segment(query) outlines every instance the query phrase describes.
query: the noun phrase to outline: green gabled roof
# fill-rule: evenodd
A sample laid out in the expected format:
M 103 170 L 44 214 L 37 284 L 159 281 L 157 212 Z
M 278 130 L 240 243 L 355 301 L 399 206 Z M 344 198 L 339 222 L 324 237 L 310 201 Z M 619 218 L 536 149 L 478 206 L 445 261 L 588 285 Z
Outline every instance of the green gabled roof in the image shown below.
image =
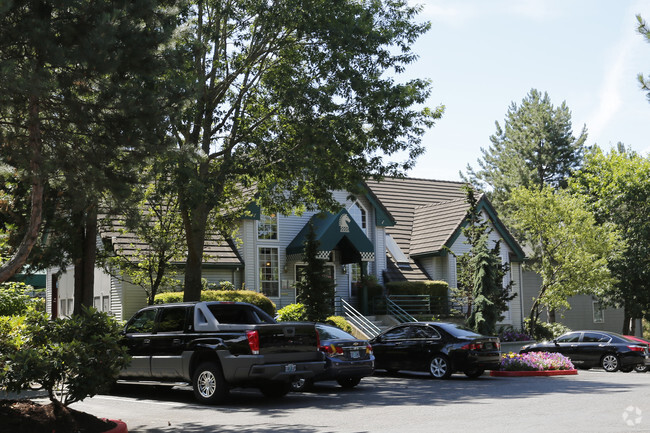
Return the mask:
M 287 247 L 286 250 L 287 256 L 294 260 L 300 260 L 304 252 L 304 246 L 309 230 L 310 222 L 313 226 L 316 238 L 319 243 L 319 257 L 323 258 L 329 255 L 330 252 L 338 247 L 344 250 L 354 250 L 355 254 L 362 261 L 374 261 L 374 246 L 362 230 L 346 210 L 344 209 L 336 214 L 327 213 L 325 212 L 312 216 L 309 221 L 301 230 Z M 351 264 L 354 261 L 346 261 Z

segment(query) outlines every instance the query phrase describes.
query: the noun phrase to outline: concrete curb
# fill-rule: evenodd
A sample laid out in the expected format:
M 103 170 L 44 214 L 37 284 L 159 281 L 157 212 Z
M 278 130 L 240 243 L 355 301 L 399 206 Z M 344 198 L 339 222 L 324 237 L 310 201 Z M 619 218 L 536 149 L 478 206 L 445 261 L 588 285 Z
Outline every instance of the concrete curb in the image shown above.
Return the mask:
M 571 370 L 558 370 L 536 371 L 497 371 L 493 370 L 490 372 L 490 376 L 497 377 L 519 377 L 542 376 L 549 376 L 572 375 L 577 375 L 578 373 L 576 369 Z

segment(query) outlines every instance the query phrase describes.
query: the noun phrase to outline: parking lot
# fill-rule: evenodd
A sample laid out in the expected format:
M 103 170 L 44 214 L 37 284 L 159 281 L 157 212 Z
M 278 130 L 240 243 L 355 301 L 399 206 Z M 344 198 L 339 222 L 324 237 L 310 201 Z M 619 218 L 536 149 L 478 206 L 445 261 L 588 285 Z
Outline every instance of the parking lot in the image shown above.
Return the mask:
M 290 394 L 282 399 L 272 400 L 264 397 L 256 390 L 233 390 L 227 405 L 205 406 L 196 403 L 191 390 L 125 386 L 110 395 L 101 395 L 71 406 L 102 417 L 125 420 L 131 433 L 158 432 L 293 432 L 304 433 L 327 432 L 428 432 L 435 431 L 462 432 L 543 432 L 572 432 L 579 431 L 602 432 L 650 431 L 650 373 L 608 373 L 594 369 L 571 376 L 515 378 L 494 378 L 486 375 L 476 380 L 470 380 L 460 374 L 445 381 L 434 380 L 423 374 L 386 375 L 380 372 L 363 380 L 357 388 L 345 391 L 333 382 L 318 383 L 313 392 Z

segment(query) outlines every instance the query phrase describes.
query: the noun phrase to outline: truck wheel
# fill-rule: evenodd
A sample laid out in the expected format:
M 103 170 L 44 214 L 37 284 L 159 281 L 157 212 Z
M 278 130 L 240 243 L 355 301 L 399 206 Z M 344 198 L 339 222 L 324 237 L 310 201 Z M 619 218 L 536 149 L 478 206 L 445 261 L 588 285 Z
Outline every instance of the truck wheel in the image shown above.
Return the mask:
M 294 392 L 303 392 L 308 390 L 313 386 L 313 382 L 311 379 L 301 378 L 295 380 L 291 382 L 291 390 Z
M 342 387 L 348 389 L 354 388 L 356 386 L 360 383 L 361 379 L 360 377 L 344 377 L 337 379 L 337 383 Z
M 290 382 L 285 383 L 283 382 L 278 383 L 273 383 L 264 385 L 260 387 L 260 390 L 264 396 L 271 398 L 279 398 L 284 396 L 289 393 L 293 389 Z
M 216 404 L 224 401 L 228 394 L 229 390 L 225 382 L 220 366 L 212 362 L 206 362 L 199 365 L 194 374 L 192 383 L 195 397 L 199 402 L 209 404 Z

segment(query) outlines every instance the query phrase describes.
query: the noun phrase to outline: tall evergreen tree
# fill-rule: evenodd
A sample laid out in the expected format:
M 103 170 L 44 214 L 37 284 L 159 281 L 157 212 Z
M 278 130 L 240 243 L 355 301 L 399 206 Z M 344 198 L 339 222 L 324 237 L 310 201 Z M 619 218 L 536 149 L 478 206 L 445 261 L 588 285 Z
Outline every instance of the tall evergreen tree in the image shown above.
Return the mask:
M 335 284 L 332 278 L 326 275 L 325 261 L 317 257 L 319 244 L 314 229 L 313 225 L 310 221 L 305 243 L 305 257 L 306 265 L 297 282 L 296 281 L 297 301 L 305 305 L 305 313 L 308 321 L 323 322 L 334 313 L 334 306 Z
M 573 136 L 570 110 L 564 101 L 559 107 L 554 107 L 547 93 L 541 94 L 537 89 L 532 89 L 519 105 L 512 103 L 508 109 L 503 129 L 496 121 L 496 133 L 490 137 L 491 144 L 489 148 L 481 148 L 482 156 L 478 161 L 480 169 L 476 171 L 468 165 L 466 179 L 488 192 L 490 199 L 502 218 L 509 220 L 510 212 L 505 203 L 515 188 L 524 187 L 540 191 L 547 185 L 555 189 L 566 187 L 568 179 L 572 171 L 579 167 L 582 161 L 587 134 L 585 126 L 577 138 Z
M 36 244 L 39 234 L 49 229 L 48 245 L 56 249 L 57 263 L 62 266 L 71 261 L 75 266 L 75 311 L 79 311 L 81 304 L 92 305 L 92 298 L 98 205 L 105 194 L 123 192 L 122 185 L 137 180 L 137 167 L 151 151 L 150 144 L 158 144 L 149 134 L 161 132 L 161 101 L 157 100 L 160 73 L 159 48 L 171 29 L 170 16 L 163 12 L 162 5 L 145 0 L 99 0 L 90 2 L 81 0 L 17 0 L 0 5 L 0 142 L 2 150 L 1 162 L 10 168 L 12 178 L 31 187 L 24 208 L 3 216 L 8 220 L 22 219 L 28 222 L 21 244 L 15 246 L 14 258 L 6 263 L 0 271 L 0 280 L 4 280 L 21 267 Z M 44 215 L 48 217 L 46 230 L 40 226 Z M 41 255 L 40 265 L 47 266 L 44 259 Z
M 360 181 L 374 175 L 398 174 L 411 167 L 422 152 L 421 135 L 441 114 L 441 109 L 412 108 L 424 103 L 429 93 L 429 82 L 417 79 L 401 83 L 394 80 L 389 72 L 402 72 L 416 57 L 409 47 L 430 26 L 413 21 L 419 8 L 409 6 L 405 0 L 350 1 L 300 0 L 281 0 L 221 1 L 191 0 L 178 16 L 183 32 L 178 32 L 180 66 L 173 73 L 186 91 L 184 110 L 170 115 L 180 157 L 175 176 L 185 228 L 188 252 L 185 277 L 185 301 L 198 300 L 200 296 L 202 262 L 207 222 L 213 214 L 218 230 L 233 230 L 229 215 L 241 213 L 247 203 L 240 203 L 244 189 L 255 186 L 258 204 L 272 212 L 290 213 L 297 206 L 333 210 L 338 205 L 331 195 L 331 190 L 356 188 Z M 407 160 L 400 163 L 387 161 L 385 156 L 403 150 Z

